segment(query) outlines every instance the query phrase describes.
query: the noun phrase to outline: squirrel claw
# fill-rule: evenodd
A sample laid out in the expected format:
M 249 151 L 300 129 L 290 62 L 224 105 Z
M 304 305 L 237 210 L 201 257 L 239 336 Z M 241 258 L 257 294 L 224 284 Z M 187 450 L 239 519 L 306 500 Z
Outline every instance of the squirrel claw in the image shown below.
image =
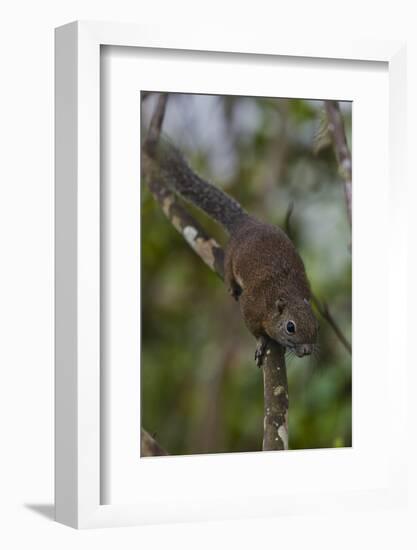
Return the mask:
M 229 290 L 230 295 L 237 301 L 238 301 L 241 294 L 242 294 L 242 290 L 240 286 L 236 285 L 237 286 L 233 285 Z
M 262 337 L 258 339 L 257 346 L 255 352 L 255 359 L 256 365 L 260 368 L 262 365 L 266 354 L 267 340 Z

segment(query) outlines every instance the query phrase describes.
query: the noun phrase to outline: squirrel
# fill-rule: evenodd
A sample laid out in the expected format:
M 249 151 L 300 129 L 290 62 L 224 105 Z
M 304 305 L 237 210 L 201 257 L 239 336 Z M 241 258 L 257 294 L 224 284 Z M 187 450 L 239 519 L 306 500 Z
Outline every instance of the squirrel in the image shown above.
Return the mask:
M 249 330 L 257 340 L 255 360 L 260 367 L 264 360 L 269 337 L 299 357 L 312 354 L 317 339 L 318 324 L 310 303 L 311 293 L 303 262 L 290 239 L 283 230 L 278 227 L 260 221 L 246 212 L 238 202 L 217 187 L 198 176 L 190 167 L 178 149 L 166 138 L 161 137 L 155 151 L 152 155 L 157 163 L 159 176 L 164 184 L 178 195 L 196 206 L 221 225 L 230 236 L 225 250 L 224 269 L 224 279 L 230 293 L 239 303 L 243 318 Z

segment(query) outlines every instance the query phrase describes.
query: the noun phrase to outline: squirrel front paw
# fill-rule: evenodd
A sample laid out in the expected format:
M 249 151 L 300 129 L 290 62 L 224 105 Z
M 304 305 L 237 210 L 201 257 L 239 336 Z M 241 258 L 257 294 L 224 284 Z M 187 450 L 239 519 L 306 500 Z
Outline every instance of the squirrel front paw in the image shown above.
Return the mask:
M 255 361 L 259 369 L 262 365 L 266 355 L 267 347 L 267 339 L 263 336 L 262 336 L 258 338 L 257 344 L 255 352 Z

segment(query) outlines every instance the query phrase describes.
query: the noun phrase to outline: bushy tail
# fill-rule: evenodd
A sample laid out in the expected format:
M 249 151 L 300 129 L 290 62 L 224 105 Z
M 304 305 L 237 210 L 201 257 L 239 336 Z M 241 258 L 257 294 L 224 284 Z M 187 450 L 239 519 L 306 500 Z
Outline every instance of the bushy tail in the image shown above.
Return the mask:
M 179 195 L 199 208 L 223 226 L 230 233 L 232 230 L 247 214 L 240 204 L 224 192 L 215 186 L 199 177 L 189 166 L 187 162 L 177 148 L 165 138 L 161 137 L 153 158 L 157 164 L 159 175 L 165 185 Z

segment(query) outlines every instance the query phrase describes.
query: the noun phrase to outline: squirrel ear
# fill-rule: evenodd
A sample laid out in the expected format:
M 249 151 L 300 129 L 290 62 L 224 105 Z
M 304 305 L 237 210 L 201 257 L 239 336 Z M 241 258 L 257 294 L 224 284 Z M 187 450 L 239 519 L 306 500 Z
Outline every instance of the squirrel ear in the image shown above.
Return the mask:
M 284 298 L 280 297 L 276 302 L 277 307 L 280 314 L 282 313 L 286 305 L 286 300 L 285 302 Z

